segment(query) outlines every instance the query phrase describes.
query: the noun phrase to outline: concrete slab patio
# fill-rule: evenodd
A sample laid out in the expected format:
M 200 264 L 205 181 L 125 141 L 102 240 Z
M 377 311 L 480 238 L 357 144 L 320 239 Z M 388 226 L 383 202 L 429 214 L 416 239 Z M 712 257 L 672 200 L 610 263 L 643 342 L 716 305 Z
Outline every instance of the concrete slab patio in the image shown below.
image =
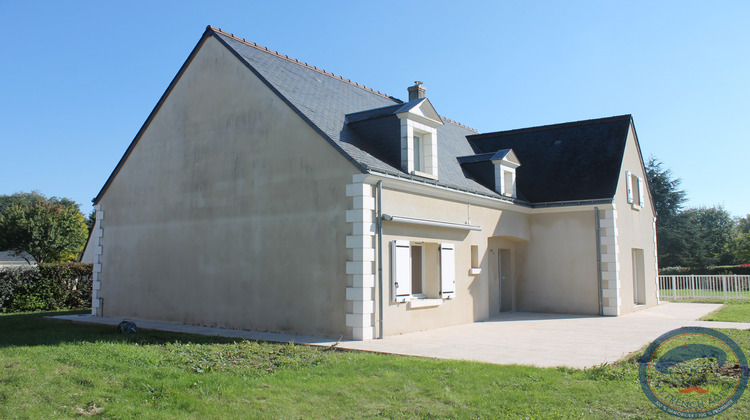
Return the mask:
M 698 321 L 697 319 L 719 308 L 721 304 L 665 303 L 658 306 L 619 317 L 601 317 L 540 313 L 511 312 L 499 314 L 486 321 L 405 334 L 372 341 L 341 341 L 336 347 L 347 349 L 436 358 L 478 361 L 499 364 L 520 364 L 544 367 L 561 366 L 584 368 L 614 361 L 643 347 L 665 332 L 684 326 L 701 326 L 711 328 L 729 328 L 750 329 L 750 323 L 733 323 Z M 140 320 L 133 320 L 140 328 L 278 342 L 288 342 L 324 346 L 333 345 L 336 341 L 329 338 L 235 330 Z M 87 315 L 69 315 L 52 318 L 71 321 L 116 325 L 123 319 L 94 317 Z

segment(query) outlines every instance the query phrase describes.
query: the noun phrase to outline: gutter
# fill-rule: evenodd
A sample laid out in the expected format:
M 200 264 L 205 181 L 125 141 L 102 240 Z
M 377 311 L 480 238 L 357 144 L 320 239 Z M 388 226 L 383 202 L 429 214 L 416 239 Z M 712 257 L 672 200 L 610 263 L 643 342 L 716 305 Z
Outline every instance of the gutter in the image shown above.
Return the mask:
M 384 305 L 383 297 L 384 293 L 383 286 L 383 275 L 382 258 L 383 254 L 382 247 L 383 242 L 382 229 L 382 179 L 377 182 L 377 232 L 377 261 L 379 298 L 378 321 L 378 338 L 380 339 L 384 338 L 383 316 Z
M 436 189 L 445 193 L 472 197 L 474 202 L 478 203 L 490 201 L 493 207 L 497 205 L 523 213 L 534 214 L 536 209 L 541 213 L 566 208 L 599 205 L 607 206 L 612 204 L 613 198 L 603 198 L 582 200 L 556 201 L 533 203 L 516 198 L 506 197 L 470 189 L 458 187 L 443 183 L 436 180 L 429 180 L 399 172 L 366 167 L 367 175 L 379 179 L 391 180 L 411 186 L 405 191 L 411 191 L 415 188 L 425 191 Z M 461 202 L 465 202 L 466 198 L 461 198 Z

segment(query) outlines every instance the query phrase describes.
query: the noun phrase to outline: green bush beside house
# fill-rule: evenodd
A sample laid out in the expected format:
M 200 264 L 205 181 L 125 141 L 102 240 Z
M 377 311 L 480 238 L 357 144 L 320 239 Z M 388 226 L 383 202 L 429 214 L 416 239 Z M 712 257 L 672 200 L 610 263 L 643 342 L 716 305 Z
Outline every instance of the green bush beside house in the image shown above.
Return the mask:
M 30 266 L 0 268 L 0 312 L 9 312 L 32 311 L 89 307 L 91 300 L 93 265 L 89 264 L 71 262 L 69 263 L 53 263 Z

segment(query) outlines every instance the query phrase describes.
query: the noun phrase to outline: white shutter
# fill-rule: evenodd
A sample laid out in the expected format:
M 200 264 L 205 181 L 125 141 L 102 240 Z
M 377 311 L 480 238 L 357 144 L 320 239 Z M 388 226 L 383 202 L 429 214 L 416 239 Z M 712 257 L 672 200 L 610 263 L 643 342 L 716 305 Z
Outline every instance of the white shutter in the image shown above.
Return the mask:
M 393 298 L 395 301 L 404 300 L 399 298 L 411 295 L 411 272 L 410 249 L 410 242 L 402 240 L 394 240 L 392 243 L 392 282 Z
M 633 200 L 632 181 L 631 173 L 630 171 L 626 171 L 626 179 L 627 199 L 628 203 L 633 203 L 634 199 Z
M 643 179 L 639 177 L 638 180 L 638 184 L 639 202 L 639 206 L 643 207 L 644 205 L 644 184 Z
M 447 298 L 455 296 L 455 252 L 453 244 L 444 243 L 440 245 L 440 273 L 441 295 L 442 298 Z

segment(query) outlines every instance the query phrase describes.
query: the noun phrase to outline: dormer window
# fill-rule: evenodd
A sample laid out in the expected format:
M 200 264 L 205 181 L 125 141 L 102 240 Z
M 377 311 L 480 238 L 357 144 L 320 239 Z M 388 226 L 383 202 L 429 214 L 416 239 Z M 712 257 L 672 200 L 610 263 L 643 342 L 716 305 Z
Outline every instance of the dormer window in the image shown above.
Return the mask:
M 501 194 L 508 196 L 514 197 L 516 196 L 515 187 L 515 170 L 503 170 L 503 183 L 502 190 Z
M 462 168 L 478 181 L 484 185 L 505 197 L 517 198 L 517 194 L 516 169 L 522 165 L 512 149 L 504 149 L 496 152 L 492 152 L 459 157 L 457 159 Z
M 410 174 L 428 178 L 438 179 L 438 138 L 437 127 L 443 124 L 439 117 L 434 111 L 426 98 L 422 98 L 415 101 L 406 112 L 397 113 L 401 123 L 401 165 L 403 170 Z
M 409 174 L 423 178 L 438 179 L 438 128 L 444 124 L 441 118 L 424 94 L 424 89 L 419 82 L 410 89 L 410 102 L 363 111 L 346 115 L 346 124 L 354 130 L 356 134 L 372 147 L 367 151 Z
M 437 128 L 443 124 L 442 120 L 424 94 L 424 89 L 419 81 L 415 85 L 409 88 L 410 100 L 395 112 L 401 123 L 401 167 L 405 172 L 422 177 L 436 179 L 438 178 L 438 137 Z
M 407 125 L 407 148 L 405 156 L 402 156 L 402 167 L 410 174 L 431 178 L 437 178 L 437 143 L 433 140 L 437 138 L 437 133 L 430 133 L 426 130 L 422 130 Z M 411 130 L 411 136 L 408 135 Z M 423 129 L 426 127 L 419 127 Z
M 520 166 L 520 162 L 513 151 L 510 149 L 505 149 L 497 152 L 492 156 L 491 160 L 494 165 L 495 175 L 495 190 L 500 194 L 507 197 L 517 198 L 516 177 L 516 169 Z
M 414 172 L 425 172 L 423 164 L 423 159 L 424 153 L 422 145 L 422 138 L 420 134 L 413 134 L 413 140 Z

